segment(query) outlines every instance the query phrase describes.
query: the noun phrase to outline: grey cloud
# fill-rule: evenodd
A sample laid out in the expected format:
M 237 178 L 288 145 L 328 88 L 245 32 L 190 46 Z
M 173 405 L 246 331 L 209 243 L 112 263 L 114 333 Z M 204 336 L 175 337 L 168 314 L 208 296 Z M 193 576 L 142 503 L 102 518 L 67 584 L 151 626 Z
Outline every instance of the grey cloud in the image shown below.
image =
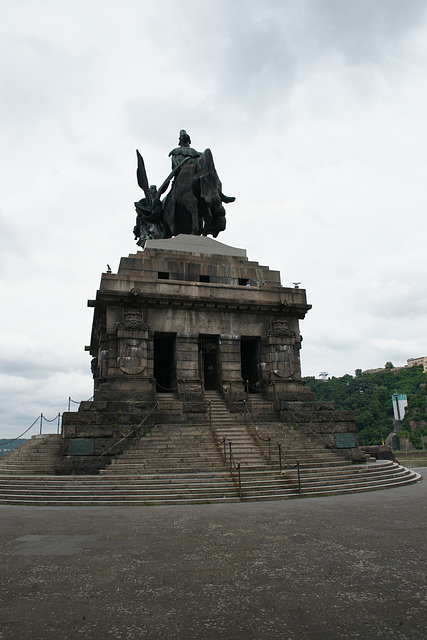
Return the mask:
M 359 0 L 355 3 L 351 0 L 326 0 L 319 2 L 307 2 L 306 6 L 311 14 L 311 23 L 313 39 L 319 50 L 335 50 L 342 54 L 349 64 L 357 64 L 367 62 L 378 62 L 391 52 L 395 53 L 401 39 L 417 26 L 425 14 L 427 5 L 425 0 L 375 0 Z
M 74 107 L 83 108 L 95 90 L 97 74 L 102 71 L 102 57 L 98 51 L 88 46 L 82 46 L 80 50 L 72 52 L 44 38 L 32 36 L 11 41 L 7 38 L 3 39 L 0 49 L 0 57 L 3 61 L 1 88 L 0 110 L 4 127 L 7 119 L 8 127 L 12 123 L 19 123 L 24 130 L 37 122 L 57 119 L 60 112 L 67 111 Z

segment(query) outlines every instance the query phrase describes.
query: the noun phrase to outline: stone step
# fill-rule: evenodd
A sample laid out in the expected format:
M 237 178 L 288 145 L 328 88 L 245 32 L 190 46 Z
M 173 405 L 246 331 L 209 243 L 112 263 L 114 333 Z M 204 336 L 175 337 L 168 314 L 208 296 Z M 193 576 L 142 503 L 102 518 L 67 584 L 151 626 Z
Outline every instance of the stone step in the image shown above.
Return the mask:
M 190 495 L 186 492 L 182 493 L 171 493 L 169 489 L 160 496 L 152 493 L 141 494 L 137 497 L 127 491 L 125 497 L 118 494 L 99 496 L 92 495 L 86 498 L 75 492 L 69 495 L 56 497 L 45 494 L 38 496 L 21 495 L 11 492 L 7 495 L 2 492 L 0 502 L 4 504 L 36 504 L 54 506 L 63 506 L 72 504 L 77 506 L 92 505 L 101 505 L 162 504 L 189 504 L 200 501 L 212 502 L 235 501 L 239 499 L 231 490 L 227 492 L 225 487 L 221 487 L 222 495 L 205 492 Z M 376 483 L 339 486 L 333 488 L 329 485 L 319 486 L 315 489 L 303 487 L 301 495 L 307 496 L 322 495 L 327 495 L 373 490 L 377 488 L 387 488 L 415 482 L 421 477 L 417 474 L 410 472 L 409 476 L 393 482 Z M 259 484 L 252 488 L 247 484 L 242 484 L 242 500 L 249 501 L 282 499 L 300 497 L 297 489 L 286 484 L 270 483 L 269 487 L 262 488 Z
M 382 464 L 354 466 L 305 436 L 274 420 L 264 421 L 260 432 L 256 431 L 251 421 L 246 427 L 241 415 L 230 414 L 226 405 L 217 393 L 213 391 L 210 395 L 213 433 L 208 422 L 192 426 L 182 423 L 171 425 L 158 425 L 125 452 L 116 458 L 96 476 L 61 476 L 33 475 L 46 472 L 49 464 L 42 465 L 43 446 L 34 442 L 26 459 L 22 456 L 0 470 L 0 504 L 69 505 L 122 505 L 191 504 L 195 503 L 287 499 L 305 496 L 362 491 L 410 483 L 417 480 L 417 475 L 389 461 Z M 233 460 L 232 475 L 228 471 L 228 442 L 232 443 Z M 282 473 L 278 468 L 277 440 L 282 443 Z M 163 397 L 161 401 L 163 407 L 177 405 L 176 399 Z M 268 465 L 268 434 L 271 439 L 272 466 Z M 301 495 L 298 490 L 297 472 L 295 466 L 298 459 L 300 469 Z M 241 496 L 239 494 L 236 462 L 240 462 Z M 257 399 L 253 404 L 264 410 L 268 404 Z M 223 437 L 226 443 L 226 459 L 224 465 L 223 454 Z M 121 425 L 126 433 L 131 431 L 132 425 Z

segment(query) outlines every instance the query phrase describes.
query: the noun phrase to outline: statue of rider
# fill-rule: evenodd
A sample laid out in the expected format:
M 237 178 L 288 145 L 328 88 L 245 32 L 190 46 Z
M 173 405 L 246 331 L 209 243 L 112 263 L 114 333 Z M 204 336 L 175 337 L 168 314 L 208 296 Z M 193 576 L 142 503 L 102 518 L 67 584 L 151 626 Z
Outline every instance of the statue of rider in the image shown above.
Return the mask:
M 202 154 L 194 149 L 190 147 L 191 143 L 190 137 L 186 131 L 182 129 L 179 135 L 179 146 L 175 148 L 168 154 L 171 158 L 172 166 L 172 170 L 176 169 L 179 164 L 185 159 L 187 158 L 186 165 L 197 165 L 198 160 Z

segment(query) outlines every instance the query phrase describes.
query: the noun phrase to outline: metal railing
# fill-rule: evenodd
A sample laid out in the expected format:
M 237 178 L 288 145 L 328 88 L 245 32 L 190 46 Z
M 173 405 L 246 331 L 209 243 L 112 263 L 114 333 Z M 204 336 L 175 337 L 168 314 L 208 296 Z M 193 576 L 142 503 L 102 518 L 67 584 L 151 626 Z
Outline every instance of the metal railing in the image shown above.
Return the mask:
M 263 455 L 266 455 L 262 447 L 261 442 L 268 442 L 268 464 L 271 465 L 271 436 L 268 436 L 265 438 L 260 434 L 257 427 L 253 422 L 251 413 L 248 410 L 246 399 L 243 403 L 244 409 L 244 418 L 245 426 L 249 432 L 254 441 L 260 449 Z
M 241 463 L 235 461 L 234 455 L 232 449 L 232 442 L 228 440 L 228 448 L 227 445 L 227 438 L 224 436 L 221 441 L 214 426 L 212 418 L 212 406 L 210 401 L 207 402 L 209 419 L 209 425 L 219 451 L 223 458 L 224 465 L 228 470 L 233 480 L 233 467 L 237 470 L 238 476 L 238 484 L 239 498 L 242 497 L 241 474 Z M 228 456 L 227 453 L 227 447 L 228 449 Z
M 285 466 L 289 469 L 297 469 L 298 489 L 298 493 L 301 494 L 301 475 L 300 462 L 301 461 L 297 460 L 295 466 L 288 462 L 285 462 Z M 280 473 L 282 473 L 282 453 L 281 446 L 282 448 L 282 443 L 278 442 L 279 443 L 276 443 L 278 447 L 279 467 Z
M 265 456 L 261 443 L 264 442 L 268 442 L 268 465 L 273 467 L 272 458 L 272 439 L 270 435 L 266 437 L 261 436 L 257 427 L 253 422 L 251 414 L 247 410 L 246 401 L 244 401 L 245 421 L 245 425 Z M 298 487 L 298 493 L 301 494 L 301 469 L 299 460 L 298 459 L 294 465 L 286 461 L 286 459 L 282 453 L 282 442 L 276 442 L 278 449 L 278 467 L 281 474 L 283 471 L 283 466 L 285 466 L 289 469 L 297 469 Z M 248 416 L 250 421 L 250 425 L 248 425 Z M 283 464 L 283 458 L 285 461 Z
M 233 467 L 237 471 L 238 477 L 238 485 L 239 498 L 243 497 L 242 496 L 241 473 L 241 465 L 240 461 L 236 461 L 232 449 L 232 442 L 228 440 L 228 465 L 227 462 L 227 444 L 225 436 L 223 440 L 225 463 L 229 468 L 229 472 L 233 481 L 234 481 L 233 476 Z

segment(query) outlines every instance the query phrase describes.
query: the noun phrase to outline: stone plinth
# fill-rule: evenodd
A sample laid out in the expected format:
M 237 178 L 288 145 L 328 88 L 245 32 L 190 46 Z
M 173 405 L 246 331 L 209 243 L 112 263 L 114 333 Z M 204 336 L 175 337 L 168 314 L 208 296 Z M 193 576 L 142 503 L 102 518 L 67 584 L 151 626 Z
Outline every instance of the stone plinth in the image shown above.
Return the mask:
M 84 404 L 78 414 L 65 414 L 63 426 L 63 454 L 71 465 L 73 455 L 82 454 L 82 467 L 90 467 L 88 456 L 92 455 L 94 467 L 101 465 L 100 459 L 120 451 L 122 438 L 147 415 L 158 399 L 172 394 L 179 405 L 161 416 L 163 422 L 200 421 L 206 413 L 205 390 L 216 390 L 227 399 L 232 410 L 239 411 L 250 395 L 263 393 L 266 399 L 282 409 L 283 419 L 288 419 L 284 403 L 313 403 L 314 396 L 301 379 L 300 361 L 301 337 L 299 323 L 309 309 L 304 289 L 281 286 L 279 273 L 248 259 L 244 250 L 231 247 L 203 236 L 179 236 L 168 240 L 148 241 L 145 249 L 122 259 L 117 273 L 104 273 L 95 299 L 87 302 L 94 312 L 90 346 L 85 348 L 91 353 L 94 382 L 94 402 L 90 407 Z M 161 417 L 157 413 L 147 420 L 145 428 L 151 428 Z
M 282 287 L 279 273 L 247 259 L 245 250 L 229 247 L 211 239 L 198 236 L 180 236 L 169 240 L 149 241 L 145 250 L 121 259 L 118 273 L 104 273 L 96 299 L 88 302 L 95 309 L 90 350 L 93 360 L 95 391 L 102 390 L 144 393 L 154 399 L 156 392 L 181 391 L 184 380 L 193 394 L 202 394 L 205 388 L 223 389 L 231 384 L 235 392 L 243 390 L 246 380 L 252 390 L 264 390 L 271 396 L 285 400 L 288 393 L 307 396 L 301 380 L 299 353 L 301 346 L 299 323 L 309 308 L 304 289 Z

